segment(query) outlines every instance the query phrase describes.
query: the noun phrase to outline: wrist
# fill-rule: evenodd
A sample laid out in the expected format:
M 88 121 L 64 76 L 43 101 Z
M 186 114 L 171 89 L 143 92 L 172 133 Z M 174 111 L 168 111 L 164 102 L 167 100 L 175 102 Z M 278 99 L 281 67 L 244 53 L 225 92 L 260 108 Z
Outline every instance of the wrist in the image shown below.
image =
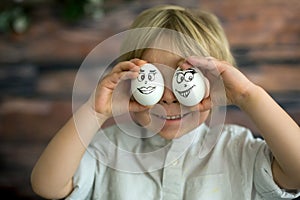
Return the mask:
M 253 105 L 254 107 L 256 102 L 257 104 L 260 95 L 264 90 L 260 86 L 253 84 L 252 84 L 248 86 L 240 96 L 236 102 L 236 104 L 241 110 L 246 111 L 252 108 Z
M 106 120 L 106 118 L 102 117 L 97 118 L 94 111 L 91 106 L 87 103 L 83 103 L 75 113 L 73 113 L 73 122 L 75 126 L 76 131 L 82 143 L 85 147 L 87 147 L 94 136 L 99 130 L 102 126 Z
M 104 123 L 108 118 L 109 120 L 109 117 L 103 114 L 97 112 L 88 100 L 87 102 L 82 105 L 82 109 L 84 109 L 88 114 L 89 118 L 90 118 L 94 120 L 98 121 L 98 122 L 100 125 Z

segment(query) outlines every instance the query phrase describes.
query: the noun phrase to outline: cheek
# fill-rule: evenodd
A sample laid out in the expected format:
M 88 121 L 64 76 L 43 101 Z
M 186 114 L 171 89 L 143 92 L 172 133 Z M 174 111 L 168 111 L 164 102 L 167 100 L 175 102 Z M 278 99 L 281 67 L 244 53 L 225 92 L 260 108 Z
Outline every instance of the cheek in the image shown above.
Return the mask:
M 209 111 L 202 112 L 196 111 L 194 112 L 182 121 L 182 126 L 181 124 L 182 131 L 190 131 L 195 128 L 197 127 L 206 121 L 208 117 L 209 113 Z

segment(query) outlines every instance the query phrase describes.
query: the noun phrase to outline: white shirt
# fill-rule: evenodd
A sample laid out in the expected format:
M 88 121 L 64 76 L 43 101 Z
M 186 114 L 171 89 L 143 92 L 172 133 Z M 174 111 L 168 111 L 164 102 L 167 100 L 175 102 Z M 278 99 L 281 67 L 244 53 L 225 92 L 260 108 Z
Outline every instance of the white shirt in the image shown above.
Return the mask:
M 149 137 L 146 132 L 146 138 L 142 139 L 140 135 L 145 135 L 145 129 L 140 128 L 141 134 L 137 136 L 126 134 L 116 125 L 101 131 L 97 134 L 88 148 L 73 179 L 74 191 L 65 199 L 72 200 L 96 199 L 107 200 L 173 200 L 179 199 L 190 200 L 234 200 L 287 199 L 293 199 L 300 195 L 300 191 L 288 192 L 279 188 L 273 180 L 271 168 L 272 155 L 264 140 L 253 137 L 251 132 L 246 128 L 234 125 L 225 125 L 219 135 L 210 130 L 204 125 L 177 139 L 168 142 L 157 135 Z

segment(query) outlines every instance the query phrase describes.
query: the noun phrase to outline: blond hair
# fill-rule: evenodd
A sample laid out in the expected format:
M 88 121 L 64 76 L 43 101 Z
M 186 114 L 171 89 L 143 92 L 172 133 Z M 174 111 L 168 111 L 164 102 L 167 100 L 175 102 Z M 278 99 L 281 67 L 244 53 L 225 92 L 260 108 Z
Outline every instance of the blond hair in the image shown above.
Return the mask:
M 121 60 L 128 60 L 135 57 L 140 58 L 146 48 L 150 47 L 152 43 L 159 41 L 166 32 L 161 30 L 171 30 L 174 32 L 167 32 L 168 36 L 162 38 L 172 40 L 168 43 L 179 49 L 184 47 L 189 50 L 188 54 L 200 54 L 206 56 L 211 56 L 221 60 L 223 60 L 235 65 L 235 61 L 230 51 L 229 44 L 224 31 L 217 17 L 211 13 L 199 10 L 193 10 L 173 5 L 161 5 L 146 10 L 141 13 L 132 24 L 130 28 L 133 29 L 140 29 L 138 34 L 129 34 L 124 42 L 123 47 L 131 46 L 132 51 L 125 53 L 121 58 Z M 178 37 L 175 33 L 186 36 L 184 39 L 178 39 L 174 37 Z M 195 48 L 195 42 L 199 46 Z M 193 41 L 186 39 L 190 37 Z

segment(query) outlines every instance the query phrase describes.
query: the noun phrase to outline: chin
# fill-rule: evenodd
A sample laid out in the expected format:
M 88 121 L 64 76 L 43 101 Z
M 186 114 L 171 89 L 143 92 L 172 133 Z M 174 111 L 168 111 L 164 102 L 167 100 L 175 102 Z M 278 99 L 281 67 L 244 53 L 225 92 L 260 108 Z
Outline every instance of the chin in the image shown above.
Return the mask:
M 185 134 L 183 133 L 176 133 L 175 135 L 173 131 L 172 133 L 168 131 L 164 132 L 163 130 L 163 132 L 159 132 L 159 135 L 163 138 L 169 140 L 170 140 L 174 139 L 179 138 L 183 135 Z
M 179 138 L 184 135 L 188 133 L 197 127 L 199 125 L 196 125 L 192 127 L 183 127 L 175 129 L 174 127 L 174 129 L 170 128 L 163 128 L 158 134 L 163 138 L 168 139 L 166 140 L 170 140 L 174 139 Z

